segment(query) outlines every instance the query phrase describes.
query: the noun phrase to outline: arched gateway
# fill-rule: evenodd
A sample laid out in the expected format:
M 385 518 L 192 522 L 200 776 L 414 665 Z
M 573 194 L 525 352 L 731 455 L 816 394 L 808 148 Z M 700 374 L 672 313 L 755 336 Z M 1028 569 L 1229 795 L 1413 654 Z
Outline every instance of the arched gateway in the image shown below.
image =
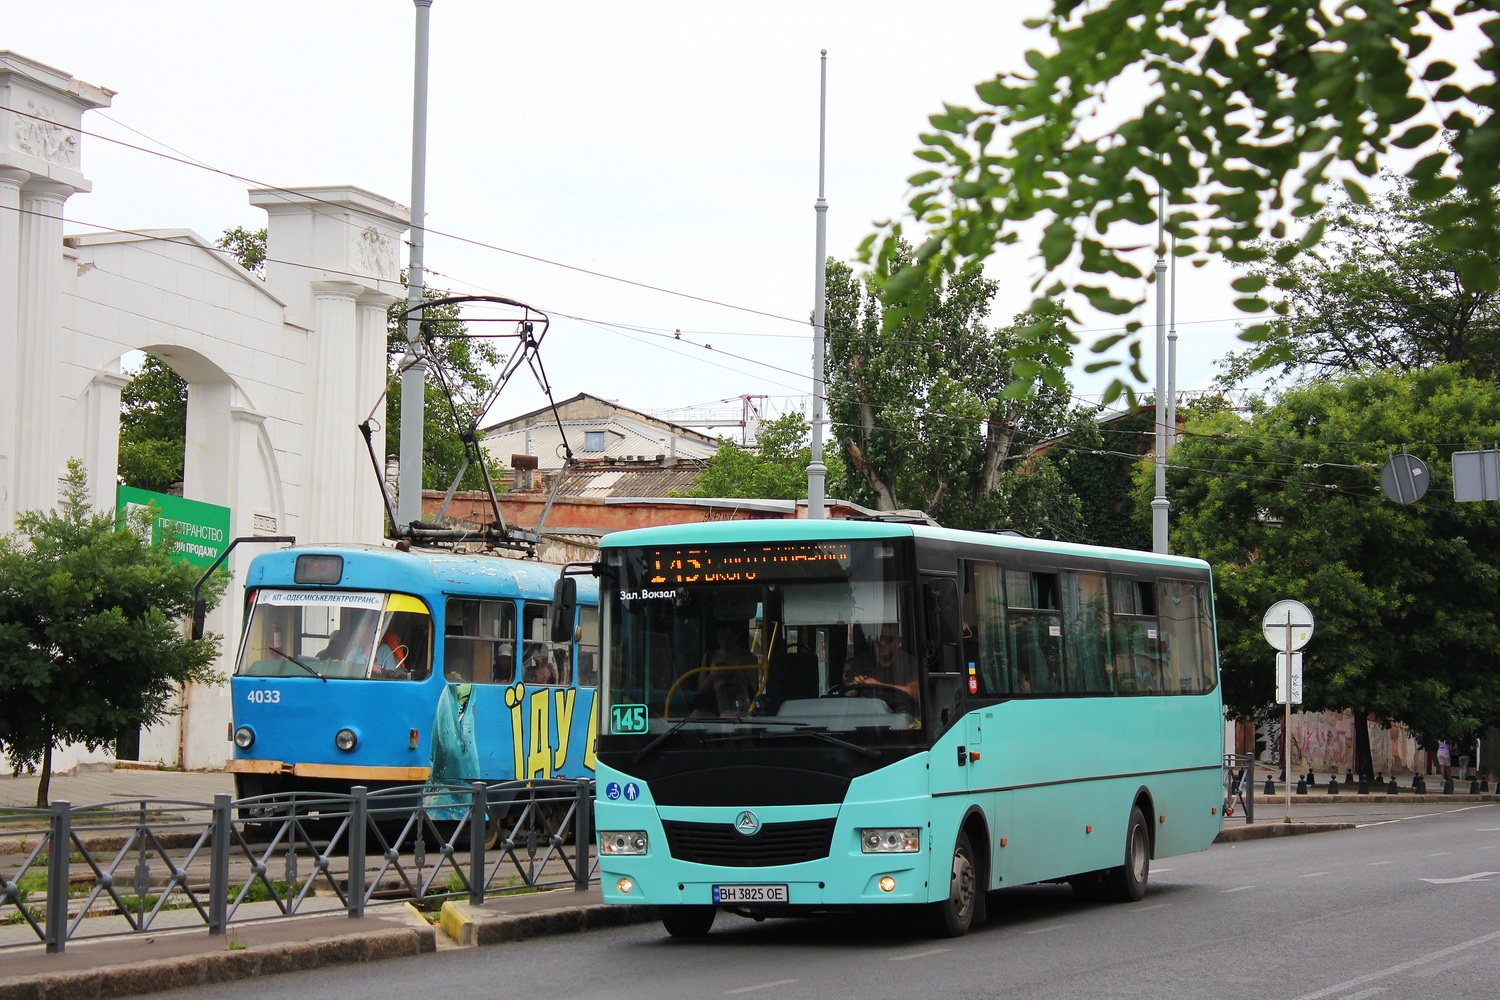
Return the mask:
M 194 232 L 173 229 L 63 236 L 66 199 L 91 187 L 80 168 L 82 114 L 109 105 L 113 93 L 7 51 L 0 56 L 0 530 L 10 531 L 17 512 L 53 506 L 70 457 L 84 461 L 98 506 L 112 506 L 118 456 L 122 356 L 144 350 L 166 362 L 189 384 L 184 496 L 230 508 L 232 536 L 293 535 L 300 541 L 378 541 L 383 527 L 380 494 L 357 425 L 371 412 L 385 382 L 386 306 L 400 297 L 398 251 L 410 214 L 402 205 L 354 187 L 252 190 L 250 202 L 268 212 L 268 265 L 262 282 Z M 228 685 L 185 691 L 182 714 L 142 736 L 141 756 L 190 768 L 219 767 L 227 755 Z M 238 600 L 230 599 L 211 617 L 208 628 L 226 636 L 225 661 L 231 663 L 238 636 Z M 231 556 L 231 571 L 256 554 L 249 545 Z M 77 751 L 59 756 L 63 768 L 85 758 Z

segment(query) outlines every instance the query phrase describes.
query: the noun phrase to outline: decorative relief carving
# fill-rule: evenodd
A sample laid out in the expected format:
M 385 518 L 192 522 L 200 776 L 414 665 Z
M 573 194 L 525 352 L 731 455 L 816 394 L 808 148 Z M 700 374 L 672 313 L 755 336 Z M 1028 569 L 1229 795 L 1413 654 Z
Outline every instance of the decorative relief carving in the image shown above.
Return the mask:
M 48 107 L 29 101 L 28 106 L 29 113 L 37 117 L 15 116 L 15 134 L 17 146 L 20 150 L 43 159 L 73 168 L 77 160 L 78 138 L 75 131 L 50 120 L 54 112 Z
M 371 226 L 355 235 L 355 260 L 360 271 L 381 279 L 395 280 L 398 276 L 396 239 Z

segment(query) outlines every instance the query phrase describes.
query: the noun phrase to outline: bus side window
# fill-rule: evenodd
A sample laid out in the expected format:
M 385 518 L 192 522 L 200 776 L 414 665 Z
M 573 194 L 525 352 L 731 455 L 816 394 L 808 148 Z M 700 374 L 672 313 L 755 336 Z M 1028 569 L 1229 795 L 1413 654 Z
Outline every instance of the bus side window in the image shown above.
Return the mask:
M 1159 623 L 1157 617 L 1154 582 L 1115 577 L 1110 582 L 1112 606 L 1112 632 L 1116 689 L 1121 693 L 1158 693 L 1161 687 Z
M 1057 607 L 1058 587 L 1056 574 L 1008 570 L 1005 574 L 1009 648 L 1016 671 L 1016 694 L 1059 693 L 1062 689 L 1062 619 Z
M 978 694 L 1000 695 L 1016 693 L 1015 681 L 1008 670 L 1005 653 L 1004 604 L 999 566 L 993 563 L 970 561 L 965 563 L 964 624 L 964 656 L 963 671 L 976 671 Z

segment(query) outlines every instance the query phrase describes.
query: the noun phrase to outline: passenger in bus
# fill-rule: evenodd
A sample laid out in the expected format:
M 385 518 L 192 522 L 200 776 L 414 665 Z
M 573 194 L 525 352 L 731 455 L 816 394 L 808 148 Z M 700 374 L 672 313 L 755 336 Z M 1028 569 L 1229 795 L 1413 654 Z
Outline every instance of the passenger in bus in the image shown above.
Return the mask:
M 755 669 L 726 669 L 737 667 L 756 667 L 759 659 L 747 648 L 745 623 L 737 621 L 720 621 L 716 627 L 716 647 L 703 657 L 692 713 L 695 717 L 734 715 L 747 709 L 760 687 L 760 672 Z
M 878 633 L 869 647 L 846 664 L 844 675 L 844 688 L 857 685 L 879 685 L 899 689 L 915 699 L 917 695 L 917 673 L 915 659 L 902 647 L 899 624 L 887 622 L 880 625 Z

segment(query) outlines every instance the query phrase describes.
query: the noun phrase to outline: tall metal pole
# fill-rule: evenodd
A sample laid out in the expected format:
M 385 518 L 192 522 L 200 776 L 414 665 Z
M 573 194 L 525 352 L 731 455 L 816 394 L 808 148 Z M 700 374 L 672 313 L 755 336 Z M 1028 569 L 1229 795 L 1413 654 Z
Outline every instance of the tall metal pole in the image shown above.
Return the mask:
M 1160 192 L 1158 201 L 1159 227 L 1158 257 L 1155 267 L 1157 298 L 1155 445 L 1155 496 L 1152 502 L 1153 551 L 1160 554 L 1168 553 L 1168 520 L 1169 502 L 1166 497 L 1167 399 L 1168 390 L 1166 328 L 1166 249 L 1164 229 L 1165 203 L 1164 192 Z
M 411 193 L 411 231 L 407 304 L 409 308 L 422 304 L 424 287 L 423 254 L 425 238 L 425 177 L 426 171 L 429 17 L 432 0 L 413 0 L 416 14 Z M 403 525 L 421 518 L 426 361 L 422 358 L 420 314 L 412 314 L 407 321 L 408 351 L 417 359 L 402 375 L 401 388 L 400 467 L 397 517 Z
M 808 469 L 808 519 L 822 519 L 826 517 L 825 484 L 827 470 L 823 460 L 823 437 L 825 384 L 826 236 L 827 206 L 824 188 L 826 141 L 826 83 L 827 53 L 825 48 L 821 53 L 820 116 L 818 194 L 814 207 L 816 218 L 815 252 L 814 367 L 810 457 Z
M 1170 318 L 1167 336 L 1168 346 L 1168 375 L 1167 448 L 1169 453 L 1175 449 L 1178 434 L 1177 423 L 1177 359 L 1178 335 L 1176 327 L 1176 239 L 1175 234 L 1171 240 L 1172 256 L 1170 262 Z

